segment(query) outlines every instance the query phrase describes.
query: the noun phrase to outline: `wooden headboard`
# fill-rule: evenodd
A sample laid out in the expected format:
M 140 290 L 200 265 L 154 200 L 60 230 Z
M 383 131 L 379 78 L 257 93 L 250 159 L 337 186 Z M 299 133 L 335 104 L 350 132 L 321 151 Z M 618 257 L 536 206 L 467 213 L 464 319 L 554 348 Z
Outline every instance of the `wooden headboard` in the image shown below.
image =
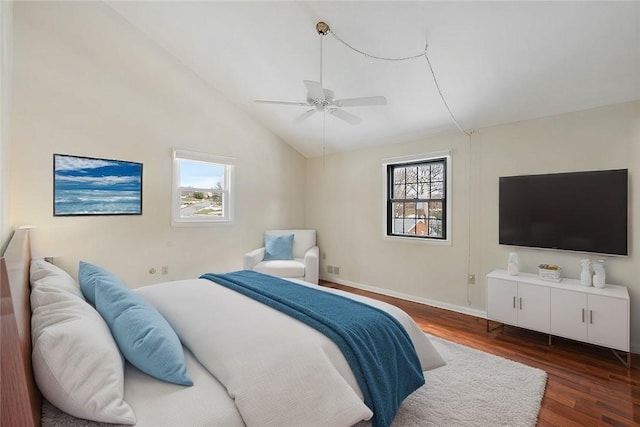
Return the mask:
M 19 229 L 14 232 L 0 262 L 0 293 L 1 297 L 0 310 L 0 426 L 23 426 L 28 427 L 41 425 L 41 397 L 34 380 L 31 362 L 31 318 L 29 272 L 31 257 L 29 234 L 27 229 Z

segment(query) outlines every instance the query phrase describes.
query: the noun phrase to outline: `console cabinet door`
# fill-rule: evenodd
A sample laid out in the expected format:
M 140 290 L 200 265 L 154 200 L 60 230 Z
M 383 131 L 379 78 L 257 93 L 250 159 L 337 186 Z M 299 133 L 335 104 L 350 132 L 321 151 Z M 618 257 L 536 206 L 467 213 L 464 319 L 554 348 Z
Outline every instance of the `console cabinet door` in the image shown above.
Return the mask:
M 588 318 L 587 303 L 587 296 L 585 293 L 559 289 L 551 289 L 551 316 L 550 334 L 580 341 L 587 341 L 587 322 Z
M 624 351 L 629 351 L 629 325 L 628 302 L 622 299 L 596 295 L 588 295 L 588 342 L 599 345 L 613 348 Z
M 487 319 L 511 325 L 593 344 L 626 352 L 630 352 L 630 313 L 628 292 L 625 287 L 610 285 L 603 289 L 583 288 L 578 280 L 568 279 L 560 285 L 544 282 L 528 274 L 512 277 L 503 270 L 497 270 L 487 275 Z
M 516 308 L 517 292 L 517 283 L 515 282 L 493 278 L 489 278 L 487 282 L 487 315 L 488 319 L 511 325 L 517 325 L 518 318 L 517 317 L 518 313 Z
M 522 283 L 518 283 L 518 299 L 517 303 L 518 309 L 518 326 L 540 332 L 549 333 L 550 327 L 550 291 L 549 287 L 533 285 Z

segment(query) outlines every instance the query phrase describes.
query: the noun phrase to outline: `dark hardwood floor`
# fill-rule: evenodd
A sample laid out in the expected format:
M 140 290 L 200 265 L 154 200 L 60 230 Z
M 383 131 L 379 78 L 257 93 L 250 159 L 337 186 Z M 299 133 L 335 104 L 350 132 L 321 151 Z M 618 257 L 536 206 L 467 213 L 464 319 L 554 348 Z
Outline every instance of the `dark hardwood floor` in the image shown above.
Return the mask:
M 599 347 L 554 337 L 550 346 L 548 335 L 508 326 L 502 327 L 487 333 L 487 322 L 483 319 L 421 304 L 369 292 L 329 282 L 321 281 L 322 285 L 355 293 L 392 303 L 407 312 L 425 332 L 490 353 L 545 370 L 548 375 L 547 386 L 538 421 L 538 426 L 640 426 L 640 355 L 633 353 L 631 369 L 625 368 L 609 349 Z

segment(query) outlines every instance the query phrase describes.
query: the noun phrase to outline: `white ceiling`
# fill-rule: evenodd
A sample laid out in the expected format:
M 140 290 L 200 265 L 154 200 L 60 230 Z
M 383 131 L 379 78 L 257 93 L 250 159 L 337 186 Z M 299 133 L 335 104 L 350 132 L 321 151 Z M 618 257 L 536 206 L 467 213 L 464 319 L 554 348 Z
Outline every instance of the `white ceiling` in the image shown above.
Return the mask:
M 400 2 L 396 1 L 232 2 L 109 1 L 111 7 L 228 98 L 307 157 L 322 155 L 322 114 L 316 114 L 300 125 L 292 122 L 308 108 L 297 106 L 256 104 L 253 99 L 304 101 L 307 92 L 301 80 L 320 80 L 320 37 L 314 28 L 318 21 L 326 21 L 337 36 L 359 49 L 376 56 L 399 57 L 422 53 L 428 42 L 428 55 L 447 103 L 463 128 L 468 131 L 500 124 L 640 99 L 640 2 Z M 356 127 L 327 114 L 325 140 L 327 153 L 411 140 L 441 132 L 457 131 L 438 93 L 424 57 L 404 62 L 377 61 L 353 52 L 330 35 L 324 37 L 324 86 L 335 91 L 336 98 L 385 95 L 388 105 L 343 108 L 364 120 Z

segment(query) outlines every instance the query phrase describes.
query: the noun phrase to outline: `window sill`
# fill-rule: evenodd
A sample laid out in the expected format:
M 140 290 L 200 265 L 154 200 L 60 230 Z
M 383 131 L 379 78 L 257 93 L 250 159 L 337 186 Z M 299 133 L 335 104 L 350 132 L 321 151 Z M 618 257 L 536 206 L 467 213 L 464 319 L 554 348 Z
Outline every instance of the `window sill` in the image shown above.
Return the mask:
M 233 220 L 219 220 L 215 221 L 207 220 L 189 220 L 177 221 L 173 220 L 171 224 L 173 228 L 174 227 L 197 227 L 220 226 L 226 226 L 233 225 Z
M 431 246 L 451 246 L 451 239 L 434 239 L 418 238 L 398 236 L 387 235 L 383 235 L 383 240 L 388 241 L 400 242 L 413 244 L 417 244 Z

